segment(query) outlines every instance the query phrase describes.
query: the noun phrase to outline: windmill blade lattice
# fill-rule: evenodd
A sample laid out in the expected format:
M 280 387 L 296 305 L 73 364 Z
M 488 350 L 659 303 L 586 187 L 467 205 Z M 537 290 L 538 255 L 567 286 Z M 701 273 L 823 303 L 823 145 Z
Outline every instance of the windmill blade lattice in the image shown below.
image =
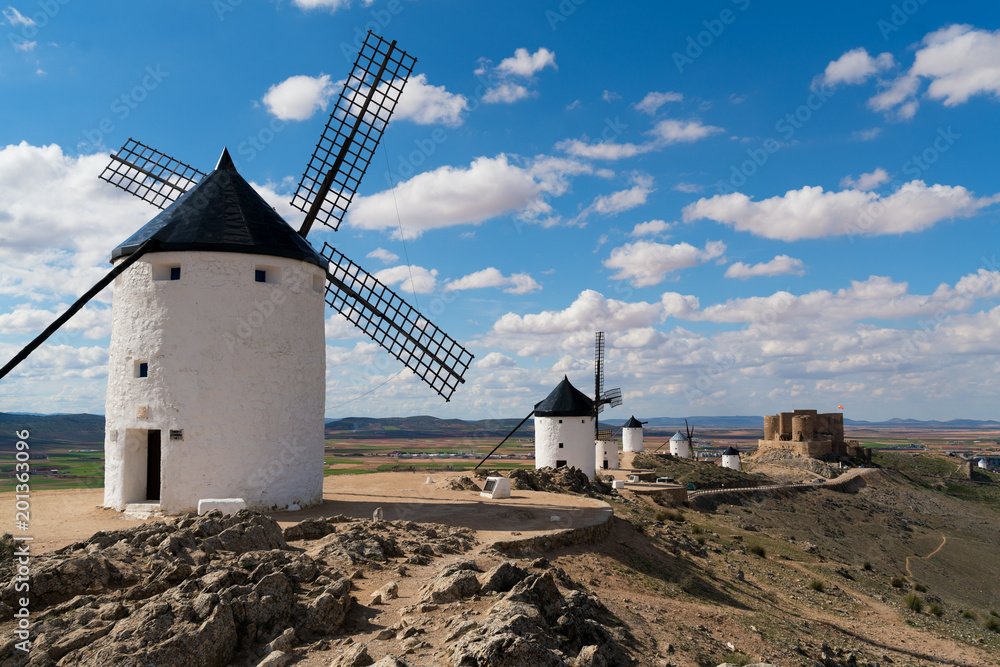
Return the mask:
M 370 162 L 415 63 L 416 59 L 397 47 L 395 41 L 389 42 L 369 32 L 306 169 L 291 202 L 292 206 L 307 214 L 299 233 L 305 238 L 315 221 L 337 229 Z
M 163 210 L 206 175 L 199 170 L 130 138 L 117 153 L 111 156 L 111 161 L 98 177 Z
M 447 401 L 460 383 L 473 357 L 465 348 L 425 318 L 392 290 L 328 244 L 324 244 L 322 254 L 329 262 L 326 302 L 408 367 Z

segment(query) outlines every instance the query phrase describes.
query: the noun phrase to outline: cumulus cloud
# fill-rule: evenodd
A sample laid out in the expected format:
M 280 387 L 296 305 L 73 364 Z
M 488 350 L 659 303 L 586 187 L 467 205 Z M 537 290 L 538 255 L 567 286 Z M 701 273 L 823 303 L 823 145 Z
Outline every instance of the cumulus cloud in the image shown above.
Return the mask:
M 629 280 L 635 287 L 646 287 L 662 283 L 666 278 L 667 274 L 693 267 L 723 256 L 726 250 L 725 244 L 720 241 L 708 241 L 703 249 L 684 242 L 676 244 L 665 244 L 647 241 L 638 241 L 614 249 L 609 258 L 602 262 L 606 268 L 618 270 L 611 278 L 617 280 Z
M 437 289 L 437 279 L 438 271 L 434 269 L 428 269 L 418 266 L 399 265 L 381 270 L 373 275 L 383 283 L 391 287 L 397 286 L 400 291 L 421 294 L 431 294 Z
M 453 291 L 494 287 L 495 288 L 502 288 L 505 293 L 524 294 L 539 290 L 542 286 L 526 273 L 516 273 L 505 277 L 496 267 L 490 267 L 449 282 L 445 285 L 445 289 Z
M 371 230 L 396 229 L 398 225 L 397 209 L 406 213 L 402 222 L 404 238 L 414 238 L 431 229 L 463 224 L 477 224 L 502 214 L 522 210 L 533 204 L 540 204 L 540 186 L 524 168 L 511 164 L 505 154 L 494 158 L 477 158 L 466 168 L 446 166 L 419 174 L 395 187 L 395 201 L 391 190 L 354 200 L 347 219 L 351 226 Z
M 532 54 L 525 48 L 516 48 L 514 56 L 503 59 L 497 67 L 498 72 L 527 78 L 547 67 L 558 69 L 555 60 L 555 53 L 543 47 Z
M 662 220 L 651 220 L 641 223 L 637 223 L 630 232 L 630 236 L 637 237 L 662 235 L 666 233 L 673 225 Z
M 370 252 L 365 256 L 368 258 L 377 259 L 386 264 L 394 262 L 400 259 L 398 255 L 380 247 Z
M 844 177 L 841 182 L 841 186 L 847 188 L 854 188 L 865 191 L 872 190 L 888 182 L 890 179 L 888 172 L 880 167 L 869 173 L 864 173 L 856 178 L 849 176 Z
M 478 76 L 489 75 L 495 82 L 483 93 L 483 103 L 510 103 L 537 95 L 536 91 L 530 90 L 529 86 L 534 83 L 536 74 L 546 68 L 557 69 L 554 52 L 542 47 L 532 54 L 525 48 L 516 48 L 514 56 L 503 59 L 499 65 L 495 66 L 487 59 L 481 59 L 479 67 L 474 71 Z
M 921 88 L 928 81 L 924 97 L 941 101 L 947 107 L 957 106 L 978 95 L 985 95 L 1000 99 L 1000 32 L 978 29 L 970 25 L 956 24 L 939 29 L 924 36 L 916 50 L 913 65 L 894 78 L 879 81 L 879 92 L 868 100 L 868 107 L 901 119 L 913 118 L 918 108 Z M 886 52 L 873 59 L 863 47 L 848 52 L 828 65 L 821 79 L 831 87 L 840 83 L 857 84 L 892 68 L 895 63 L 891 55 Z
M 595 212 L 606 215 L 614 215 L 637 207 L 645 204 L 649 196 L 654 190 L 652 177 L 644 174 L 638 174 L 632 177 L 633 186 L 625 190 L 617 191 L 611 194 L 598 196 L 588 208 Z
M 509 368 L 517 366 L 515 360 L 510 357 L 499 352 L 492 352 L 475 361 L 474 364 L 477 368 L 488 369 Z
M 838 59 L 828 64 L 821 78 L 822 83 L 830 87 L 834 87 L 840 84 L 858 84 L 862 83 L 879 73 L 894 67 L 895 61 L 891 53 L 883 53 L 874 58 L 863 48 L 857 48 L 845 53 Z
M 36 25 L 34 20 L 21 14 L 17 9 L 9 5 L 6 9 L 2 10 L 3 15 L 11 26 L 17 26 L 28 27 Z
M 508 313 L 499 318 L 492 328 L 492 332 L 498 334 L 563 334 L 575 332 L 585 332 L 592 341 L 594 328 L 598 325 L 606 330 L 617 330 L 649 326 L 659 321 L 662 316 L 662 306 L 643 302 L 631 303 L 607 298 L 594 290 L 584 290 L 570 306 L 563 310 L 544 311 L 540 313 L 522 315 Z
M 302 75 L 294 75 L 270 87 L 262 100 L 269 113 L 282 120 L 305 120 L 313 116 L 318 110 L 327 108 L 331 96 L 337 92 L 328 74 L 315 77 Z
M 658 92 L 654 91 L 647 94 L 640 102 L 635 105 L 637 110 L 641 111 L 650 115 L 654 115 L 659 108 L 668 102 L 679 101 L 683 101 L 683 94 L 669 91 L 663 92 Z
M 652 138 L 640 144 L 605 141 L 591 143 L 578 139 L 567 139 L 556 143 L 556 149 L 575 156 L 589 159 L 616 160 L 628 158 L 660 150 L 667 146 L 678 143 L 692 143 L 723 131 L 723 128 L 704 124 L 699 120 L 680 121 L 673 119 L 660 120 L 647 134 Z
M 854 189 L 826 193 L 820 186 L 809 186 L 758 202 L 740 192 L 701 199 L 683 208 L 683 219 L 688 222 L 703 219 L 710 219 L 759 236 L 787 241 L 843 235 L 876 235 L 918 232 L 946 219 L 972 216 L 997 199 L 991 197 L 977 198 L 963 186 L 926 185 L 923 181 L 913 180 L 886 196 Z
M 465 96 L 448 92 L 444 86 L 435 86 L 428 84 L 426 74 L 422 73 L 409 79 L 394 111 L 394 118 L 407 119 L 419 124 L 443 124 L 449 126 L 456 126 L 462 124 L 462 113 L 468 110 L 468 101 Z
M 786 274 L 801 275 L 805 273 L 805 266 L 802 260 L 785 255 L 779 255 L 767 262 L 758 263 L 751 266 L 742 262 L 737 262 L 729 266 L 723 276 L 729 278 L 748 279 L 752 277 L 782 275 Z

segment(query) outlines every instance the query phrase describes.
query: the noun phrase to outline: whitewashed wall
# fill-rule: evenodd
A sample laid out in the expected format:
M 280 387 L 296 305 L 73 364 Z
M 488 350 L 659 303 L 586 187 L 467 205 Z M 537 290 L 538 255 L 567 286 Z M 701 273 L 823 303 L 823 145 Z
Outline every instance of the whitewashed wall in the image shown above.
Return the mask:
M 607 470 L 619 470 L 619 464 L 618 447 L 616 442 L 612 440 L 594 440 L 595 452 L 595 466 L 598 472 L 604 468 L 604 461 L 608 463 Z
M 623 452 L 643 452 L 643 428 L 623 428 Z
M 322 500 L 325 390 L 324 273 L 318 266 L 292 259 L 248 254 L 191 251 L 148 254 L 115 280 L 107 400 L 105 505 L 122 511 L 126 503 L 145 500 L 146 429 L 161 430 L 161 509 L 169 513 L 195 510 L 200 498 L 242 497 L 252 509 L 316 504 Z M 181 280 L 153 280 L 154 275 L 169 277 L 169 266 L 181 266 Z M 135 361 L 148 361 L 149 377 L 135 378 Z M 254 282 L 257 268 L 268 270 L 267 283 Z M 169 430 L 183 430 L 183 441 L 170 441 Z M 140 406 L 146 406 L 146 418 L 138 417 Z
M 535 428 L 535 454 L 536 468 L 549 467 L 556 468 L 556 460 L 565 460 L 568 466 L 580 468 L 589 477 L 593 477 L 595 473 L 594 434 L 593 418 L 589 416 L 540 417 L 536 416 L 534 420 Z M 563 448 L 559 448 L 559 443 L 563 443 Z
M 691 458 L 689 443 L 685 438 L 680 440 L 670 440 L 670 454 L 683 458 Z
M 737 455 L 722 455 L 722 466 L 734 470 L 739 471 L 740 467 L 740 457 Z

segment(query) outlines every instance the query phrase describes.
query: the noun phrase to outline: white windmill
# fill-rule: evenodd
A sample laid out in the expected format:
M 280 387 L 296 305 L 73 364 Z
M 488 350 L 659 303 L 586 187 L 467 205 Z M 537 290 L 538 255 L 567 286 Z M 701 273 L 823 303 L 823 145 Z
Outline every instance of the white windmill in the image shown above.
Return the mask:
M 115 285 L 107 399 L 105 505 L 120 510 L 134 503 L 150 503 L 167 513 L 189 511 L 208 498 L 240 499 L 251 508 L 308 506 L 322 501 L 325 385 L 324 301 L 401 361 L 447 401 L 463 379 L 473 356 L 387 287 L 326 243 L 318 252 L 305 239 L 316 220 L 336 230 L 364 174 L 416 60 L 392 43 L 369 32 L 291 202 L 307 215 L 297 233 L 238 174 L 227 150 L 209 175 L 129 138 L 100 177 L 164 210 L 111 253 L 112 271 L 0 371 L 1 378 L 114 279 Z

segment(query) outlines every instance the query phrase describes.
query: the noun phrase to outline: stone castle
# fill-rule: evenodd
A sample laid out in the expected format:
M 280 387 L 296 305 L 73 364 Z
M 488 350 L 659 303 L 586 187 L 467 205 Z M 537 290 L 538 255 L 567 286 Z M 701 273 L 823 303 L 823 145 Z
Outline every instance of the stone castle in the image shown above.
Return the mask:
M 784 449 L 802 456 L 821 458 L 829 456 L 860 458 L 870 462 L 870 449 L 861 447 L 857 441 L 844 441 L 843 413 L 830 413 L 818 414 L 817 410 L 807 409 L 781 413 L 764 417 L 764 439 L 758 441 L 758 449 Z

